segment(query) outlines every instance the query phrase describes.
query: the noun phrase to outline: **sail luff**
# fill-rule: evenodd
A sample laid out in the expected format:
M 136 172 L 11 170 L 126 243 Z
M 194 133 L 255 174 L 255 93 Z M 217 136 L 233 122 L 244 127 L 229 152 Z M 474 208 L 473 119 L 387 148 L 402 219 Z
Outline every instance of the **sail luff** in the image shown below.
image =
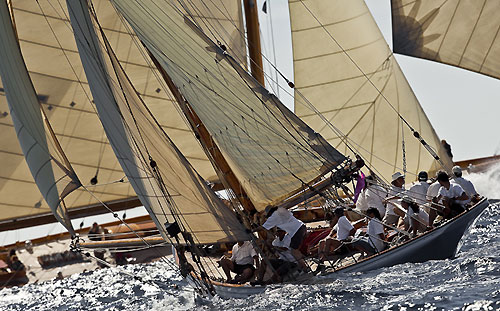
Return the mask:
M 165 227 L 170 223 L 180 220 L 181 228 L 191 233 L 195 242 L 204 244 L 248 239 L 248 235 L 232 213 L 208 187 L 203 180 L 193 169 L 176 147 L 151 116 L 123 71 L 103 34 L 104 48 L 97 35 L 85 1 L 78 3 L 69 0 L 67 4 L 70 12 L 72 25 L 80 54 L 100 118 L 119 161 L 135 191 L 164 237 L 168 239 Z
M 2 80 L 14 125 L 20 144 L 33 177 L 42 195 L 54 214 L 57 220 L 63 224 L 73 235 L 74 231 L 66 214 L 66 210 L 60 203 L 61 198 L 58 192 L 57 184 L 52 166 L 53 158 L 50 152 L 45 132 L 44 122 L 42 118 L 40 105 L 21 53 L 15 32 L 12 25 L 10 13 L 6 1 L 0 1 L 0 13 L 1 23 L 0 40 L 2 44 L 0 50 L 1 56 L 0 69 Z M 75 174 L 71 172 L 70 176 L 75 183 L 71 190 L 78 188 L 79 182 Z

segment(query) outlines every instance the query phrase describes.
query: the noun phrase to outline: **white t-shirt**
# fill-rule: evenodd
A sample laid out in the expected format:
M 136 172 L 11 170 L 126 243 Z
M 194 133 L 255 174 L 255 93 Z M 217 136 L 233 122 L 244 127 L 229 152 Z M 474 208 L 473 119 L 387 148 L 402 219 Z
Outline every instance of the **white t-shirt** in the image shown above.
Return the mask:
M 429 215 L 421 208 L 420 208 L 418 213 L 414 213 L 412 208 L 408 208 L 407 215 L 409 219 L 409 223 L 411 227 L 415 228 L 416 227 L 420 224 L 427 226 L 429 225 Z
M 283 239 L 284 240 L 280 240 L 278 236 L 273 240 L 272 245 L 276 247 L 281 247 L 289 249 L 286 251 L 281 250 L 277 250 L 280 259 L 291 262 L 295 262 L 296 260 L 294 256 L 292 254 L 290 248 L 291 238 L 289 234 L 286 234 Z
M 448 190 L 444 187 L 439 188 L 438 196 L 453 198 L 460 197 L 464 192 L 463 188 L 459 185 L 454 183 L 450 183 L 450 186 Z M 466 204 L 466 200 L 457 200 L 456 202 L 462 205 Z
M 440 182 L 435 181 L 437 182 L 432 183 L 429 187 L 427 191 L 427 200 L 432 200 L 433 198 L 438 196 L 438 193 L 441 186 L 439 183 Z
M 269 230 L 276 226 L 281 229 L 285 231 L 292 237 L 304 223 L 293 216 L 293 214 L 288 210 L 282 207 L 279 207 L 266 221 L 262 226 L 266 229 Z
M 456 177 L 450 182 L 458 184 L 462 187 L 465 192 L 469 197 L 469 199 L 464 201 L 465 203 L 463 204 L 469 203 L 471 200 L 472 196 L 476 195 L 477 193 L 473 185 L 469 180 L 465 179 L 462 177 Z
M 386 215 L 397 215 L 394 211 L 395 208 L 398 208 L 402 205 L 400 205 L 400 200 L 397 198 L 390 200 L 387 202 Z M 400 195 L 404 192 L 403 188 L 396 187 L 392 184 L 389 194 L 390 197 L 395 196 L 402 196 Z
M 380 235 L 378 234 L 384 233 L 384 228 L 381 222 L 373 219 L 371 219 L 368 224 L 368 231 L 367 231 L 369 238 L 369 242 L 371 246 L 375 248 L 379 252 L 383 250 L 385 246 L 383 241 L 380 239 Z
M 424 205 L 427 201 L 426 195 L 430 185 L 427 182 L 423 181 L 418 181 L 413 184 L 408 190 L 410 196 L 414 198 L 419 205 Z
M 345 216 L 341 216 L 343 217 L 340 217 L 337 223 L 334 227 L 332 232 L 335 231 L 337 232 L 337 240 L 343 241 L 344 240 L 349 236 L 349 232 L 354 228 L 347 218 Z
M 387 195 L 386 191 L 381 187 L 377 185 L 370 185 L 366 188 L 365 193 L 365 198 L 367 207 L 369 208 L 373 207 L 378 209 L 380 214 L 384 215 L 386 211 L 385 205 L 384 207 L 383 201 Z
M 254 261 L 253 257 L 258 255 L 257 254 L 252 245 L 250 241 L 245 241 L 241 247 L 237 243 L 233 246 L 231 260 L 237 264 L 241 265 L 252 264 L 253 264 Z

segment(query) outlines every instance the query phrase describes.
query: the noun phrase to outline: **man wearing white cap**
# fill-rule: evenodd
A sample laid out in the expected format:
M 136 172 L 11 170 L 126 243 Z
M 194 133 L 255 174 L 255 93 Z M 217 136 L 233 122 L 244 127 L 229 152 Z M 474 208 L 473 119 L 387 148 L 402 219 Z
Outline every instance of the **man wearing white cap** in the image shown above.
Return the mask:
M 404 190 L 403 185 L 404 187 L 405 180 L 403 175 L 401 172 L 397 172 L 392 175 L 391 187 L 389 191 L 389 197 L 385 200 L 387 203 L 386 209 L 386 213 L 384 219 L 384 223 L 392 226 L 397 225 L 400 216 L 394 210 L 400 208 L 399 202 L 398 201 L 401 197 Z
M 477 193 L 472 183 L 468 180 L 462 177 L 462 171 L 460 167 L 455 165 L 452 169 L 454 176 L 453 180 L 450 182 L 454 183 L 459 184 L 463 189 L 466 193 L 469 198 L 469 199 L 464 202 L 464 204 L 466 204 L 470 202 L 473 197 L 477 195 Z

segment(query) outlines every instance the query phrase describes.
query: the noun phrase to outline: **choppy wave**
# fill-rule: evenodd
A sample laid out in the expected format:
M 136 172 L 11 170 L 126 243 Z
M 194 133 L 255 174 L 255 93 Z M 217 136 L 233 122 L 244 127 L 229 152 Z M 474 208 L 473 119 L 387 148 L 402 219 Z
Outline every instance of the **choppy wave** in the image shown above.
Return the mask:
M 465 240 L 457 258 L 416 264 L 411 263 L 380 269 L 366 273 L 339 274 L 337 279 L 330 284 L 314 285 L 288 285 L 271 287 L 262 294 L 243 299 L 222 299 L 218 297 L 211 300 L 196 298 L 194 292 L 174 269 L 172 261 L 168 260 L 147 264 L 104 269 L 74 275 L 65 279 L 0 290 L 0 310 L 184 310 L 354 310 L 500 310 L 500 304 L 500 205 L 492 205 L 485 212 Z

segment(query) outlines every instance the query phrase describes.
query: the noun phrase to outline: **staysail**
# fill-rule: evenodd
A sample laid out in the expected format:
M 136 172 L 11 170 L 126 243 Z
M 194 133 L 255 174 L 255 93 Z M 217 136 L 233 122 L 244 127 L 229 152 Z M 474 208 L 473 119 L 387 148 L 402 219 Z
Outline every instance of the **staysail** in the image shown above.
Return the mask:
M 334 126 L 341 131 L 350 145 L 354 147 L 376 173 L 387 180 L 395 170 L 402 170 L 405 163 L 408 173 L 416 174 L 421 170 L 434 171 L 441 168 L 423 146 L 414 138 L 412 133 L 402 122 L 398 113 L 413 127 L 440 156 L 446 167 L 451 167 L 450 158 L 446 156 L 440 142 L 427 117 L 422 109 L 385 41 L 366 5 L 363 0 L 341 1 L 324 0 L 306 1 L 289 0 L 289 5 L 292 36 L 295 88 L 295 113 L 322 135 L 335 147 L 341 147 L 345 138 L 334 130 Z M 403 160 L 402 139 L 407 157 Z M 351 155 L 347 148 L 339 150 Z M 326 120 L 319 116 L 317 112 L 321 113 Z
M 500 20 L 498 16 L 500 9 L 500 2 L 495 0 L 485 0 L 481 1 L 473 0 L 392 0 L 393 51 L 397 53 L 435 61 L 466 69 L 500 79 Z
M 135 193 L 128 182 L 108 142 L 95 110 L 89 88 L 78 53 L 71 27 L 66 6 L 54 0 L 24 1 L 13 0 L 9 2 L 24 59 L 40 101 L 60 141 L 81 181 L 92 191 L 93 195 L 81 190 L 76 190 L 78 194 L 67 198 L 67 206 L 72 213 L 83 213 L 84 207 L 101 208 L 100 201 L 133 208 L 138 201 Z M 134 37 L 108 0 L 92 1 L 93 7 L 118 58 L 143 99 L 155 114 L 163 128 L 204 179 L 215 181 L 217 177 L 207 157 L 184 120 L 179 114 L 170 93 L 158 80 L 158 72 L 143 58 L 146 54 L 142 47 L 134 42 Z M 6 164 L 0 172 L 0 224 L 13 224 L 21 219 L 29 220 L 38 215 L 50 215 L 49 206 L 43 201 L 24 160 L 9 113 L 4 85 L 0 83 L 0 123 L 2 130 L 0 142 L 0 161 Z M 222 41 L 240 54 L 246 50 L 240 35 L 242 22 L 240 1 L 225 1 L 222 8 L 228 17 L 217 31 Z M 197 14 L 199 20 L 214 20 L 205 8 Z M 0 230 L 7 226 L 0 225 Z M 199 0 L 189 2 L 194 4 Z
M 90 17 L 86 1 L 67 1 L 72 24 L 79 52 L 101 121 L 116 155 L 128 179 L 157 226 L 166 238 L 165 223 L 174 223 L 178 219 L 182 219 L 182 223 L 192 235 L 196 243 L 207 243 L 226 242 L 248 239 L 248 235 L 231 210 L 226 206 L 206 184 L 155 121 L 133 88 L 112 52 L 108 44 L 106 48 L 110 54 L 111 61 L 104 54 Z
M 213 41 L 195 24 L 190 15 L 174 3 L 169 2 L 113 0 L 113 3 L 158 60 L 205 125 L 256 208 L 261 211 L 267 205 L 281 200 L 310 181 L 327 172 L 344 160 L 343 156 L 324 141 L 322 137 L 313 131 L 279 102 L 275 96 L 270 94 L 249 75 L 224 49 Z

